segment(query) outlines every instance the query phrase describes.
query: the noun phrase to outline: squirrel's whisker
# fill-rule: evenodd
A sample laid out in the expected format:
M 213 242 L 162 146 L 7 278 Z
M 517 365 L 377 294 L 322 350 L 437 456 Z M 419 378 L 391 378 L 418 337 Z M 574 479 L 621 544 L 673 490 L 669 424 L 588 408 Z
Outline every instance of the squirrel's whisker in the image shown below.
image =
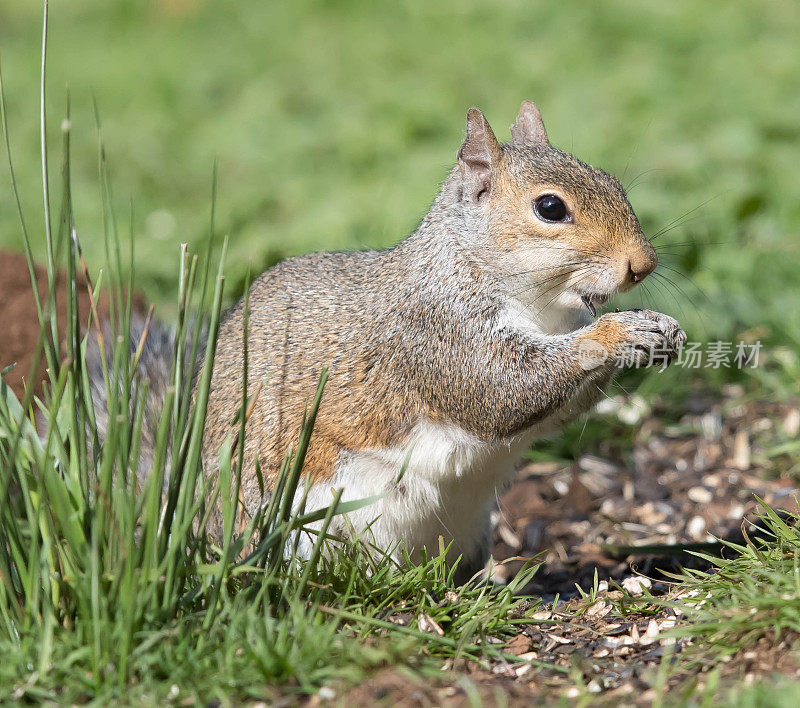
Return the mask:
M 662 169 L 658 168 L 652 168 L 643 171 L 639 173 L 634 177 L 628 185 L 623 187 L 627 195 L 633 189 L 640 184 L 638 181 L 640 178 L 645 176 L 651 173 L 663 171 Z M 623 176 L 624 179 L 624 173 Z
M 691 241 L 663 243 L 659 245 L 654 245 L 653 248 L 659 253 L 665 252 L 665 249 L 669 248 L 678 247 L 701 246 L 711 246 L 726 245 L 731 243 L 731 241 L 705 241 L 689 240 Z
M 562 279 L 565 281 L 572 275 L 583 270 L 589 270 L 593 264 L 576 264 L 578 267 L 571 270 L 559 273 L 541 280 L 539 280 L 535 283 L 515 291 L 512 295 L 516 297 L 520 295 L 531 291 L 545 284 Z M 536 297 L 533 302 L 540 297 L 563 283 L 557 282 L 556 284 Z
M 525 308 L 527 310 L 532 307 L 535 302 L 542 297 L 560 286 L 565 286 L 572 276 L 579 273 L 585 273 L 589 271 L 593 264 L 588 264 L 567 273 L 564 282 L 557 283 L 541 293 Z M 561 293 L 557 292 L 548 302 L 545 306 L 538 308 L 538 312 L 544 312 L 555 300 Z M 577 283 L 573 281 L 572 285 L 577 284 Z
M 656 239 L 669 233 L 676 229 L 686 226 L 686 225 L 703 217 L 701 213 L 684 219 L 668 226 L 660 230 L 657 234 L 652 237 L 651 242 Z
M 545 312 L 550 305 L 552 305 L 562 292 L 556 292 L 546 304 L 538 309 L 539 313 Z M 542 295 L 546 294 L 555 288 L 550 288 L 549 290 L 544 292 L 533 301 L 534 303 Z M 529 307 L 533 305 L 533 303 L 530 304 Z
M 704 297 L 707 302 L 710 302 L 710 299 L 705 291 L 690 278 L 678 269 L 666 263 L 662 263 L 662 267 L 676 274 L 681 277 L 685 280 L 693 287 Z M 661 276 L 666 277 L 662 272 Z
M 546 270 L 558 270 L 559 272 L 547 276 L 527 285 L 514 293 L 521 294 L 553 280 L 563 276 L 569 272 L 562 269 L 567 268 L 571 268 L 577 266 L 586 266 L 585 261 L 573 261 L 550 267 L 546 267 L 539 269 L 519 272 L 495 279 L 498 283 L 515 277 L 519 278 L 528 275 L 534 275 Z
M 654 273 L 661 282 L 670 286 L 678 290 L 689 303 L 692 307 L 700 323 L 704 330 L 706 336 L 708 336 L 708 330 L 706 324 L 706 319 L 695 303 L 681 287 L 664 274 L 654 271 Z M 668 287 L 666 292 L 669 292 Z
M 664 228 L 659 231 L 649 239 L 651 243 L 672 228 L 676 224 L 686 217 L 694 213 L 720 196 L 720 193 L 711 197 L 695 207 L 689 210 L 667 224 Z
M 660 292 L 666 292 L 672 299 L 675 303 L 682 317 L 685 319 L 686 315 L 685 311 L 679 300 L 671 289 L 666 286 L 666 283 L 673 284 L 661 276 L 662 280 L 656 280 L 652 281 L 651 285 L 659 289 Z

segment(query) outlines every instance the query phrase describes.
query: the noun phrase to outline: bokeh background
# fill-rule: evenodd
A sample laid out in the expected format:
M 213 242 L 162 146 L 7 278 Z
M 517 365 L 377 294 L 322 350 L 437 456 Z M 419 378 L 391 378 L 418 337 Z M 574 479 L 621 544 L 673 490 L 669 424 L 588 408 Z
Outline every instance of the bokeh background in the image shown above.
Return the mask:
M 54 180 L 57 185 L 59 132 L 68 86 L 72 97 L 73 177 L 78 229 L 91 264 L 102 266 L 102 229 L 93 100 L 97 102 L 112 171 L 114 198 L 124 233 L 132 202 L 138 285 L 167 318 L 175 297 L 179 242 L 201 249 L 208 233 L 212 164 L 219 161 L 218 232 L 230 235 L 229 298 L 237 294 L 249 264 L 256 272 L 282 257 L 310 250 L 388 246 L 414 229 L 455 158 L 469 105 L 480 105 L 503 140 L 523 98 L 533 98 L 541 108 L 553 143 L 620 176 L 648 234 L 673 225 L 657 242 L 665 245 L 661 273 L 674 284 L 651 278 L 648 291 L 638 290 L 632 300 L 677 315 L 695 338 L 756 337 L 794 349 L 800 339 L 800 54 L 800 4 L 788 0 L 697 2 L 691 0 L 535 3 L 515 0 L 375 3 L 367 0 L 264 2 L 252 0 L 57 0 L 51 3 L 48 111 Z M 5 0 L 0 7 L 0 47 L 13 150 L 27 217 L 33 227 L 40 223 L 38 96 L 41 8 L 29 0 Z M 22 247 L 6 169 L 0 170 L 0 246 Z

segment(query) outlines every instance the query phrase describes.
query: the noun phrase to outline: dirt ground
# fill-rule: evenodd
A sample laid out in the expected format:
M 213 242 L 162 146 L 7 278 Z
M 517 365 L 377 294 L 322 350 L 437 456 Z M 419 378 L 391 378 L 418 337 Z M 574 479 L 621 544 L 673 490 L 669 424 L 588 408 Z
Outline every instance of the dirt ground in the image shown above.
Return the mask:
M 536 595 L 572 597 L 575 583 L 588 588 L 596 571 L 601 579 L 623 580 L 634 571 L 657 581 L 663 573 L 691 563 L 693 557 L 685 553 L 665 558 L 657 545 L 704 544 L 719 538 L 741 542 L 743 519 L 754 519 L 755 494 L 775 509 L 797 510 L 797 487 L 789 475 L 782 475 L 781 458 L 766 460 L 765 451 L 779 426 L 788 437 L 795 437 L 800 427 L 800 411 L 796 402 L 782 403 L 755 401 L 744 403 L 741 388 L 730 384 L 712 397 L 699 393 L 689 399 L 687 411 L 676 425 L 664 426 L 656 409 L 640 418 L 632 454 L 609 445 L 601 456 L 584 455 L 574 465 L 530 464 L 521 469 L 518 482 L 501 499 L 496 528 L 494 558 L 540 556 L 545 563 L 529 590 Z M 603 402 L 609 414 L 630 415 L 631 404 L 620 397 Z M 511 573 L 515 567 L 512 563 L 502 571 Z
M 504 703 L 527 706 L 533 700 L 573 697 L 575 674 L 600 703 L 646 705 L 655 697 L 650 687 L 666 654 L 682 651 L 688 640 L 660 636 L 681 621 L 675 610 L 625 616 L 624 622 L 614 618 L 613 603 L 621 595 L 614 582 L 635 593 L 644 586 L 654 594 L 668 592 L 665 574 L 699 561 L 688 553 L 664 554 L 662 545 L 705 544 L 720 538 L 742 540 L 742 528 L 754 518 L 756 494 L 774 508 L 797 510 L 796 487 L 777 459 L 766 460 L 765 452 L 778 429 L 791 438 L 800 432 L 799 402 L 744 401 L 740 388 L 731 385 L 710 396 L 700 392 L 690 398 L 685 414 L 676 425 L 664 425 L 657 407 L 645 414 L 637 414 L 636 400 L 613 398 L 604 403 L 605 415 L 615 415 L 638 426 L 633 449 L 624 453 L 610 443 L 594 455 L 583 455 L 574 464 L 530 463 L 521 467 L 517 483 L 501 498 L 495 518 L 494 560 L 508 562 L 495 568 L 496 581 L 512 575 L 523 561 L 507 559 L 537 557 L 544 562 L 527 592 L 542 598 L 556 609 L 541 610 L 505 647 L 506 652 L 531 660 L 520 669 L 499 661 L 481 667 L 475 664 L 445 666 L 440 680 L 426 682 L 395 669 L 378 673 L 361 686 L 338 694 L 311 697 L 310 704 L 344 701 L 346 705 L 451 706 Z M 18 366 L 5 377 L 20 397 L 30 371 L 39 329 L 24 257 L 0 251 L 0 369 L 15 361 Z M 789 638 L 779 637 L 727 662 L 723 676 L 768 676 L 774 672 L 796 675 L 799 668 L 787 649 Z M 577 594 L 576 586 L 591 587 L 596 572 L 601 582 L 597 600 L 590 605 Z M 90 302 L 84 287 L 79 294 L 84 319 Z M 46 373 L 42 363 L 33 378 L 38 388 Z M 40 291 L 44 296 L 44 268 L 37 268 Z M 61 296 L 59 318 L 62 323 L 65 315 Z M 573 615 L 581 608 L 585 610 L 577 623 Z M 538 667 L 537 661 L 565 670 Z M 702 686 L 702 665 L 696 668 Z
M 46 364 L 43 357 L 35 373 L 31 372 L 40 330 L 28 266 L 24 255 L 0 249 L 0 370 L 12 364 L 17 365 L 3 377 L 20 399 L 24 395 L 24 382 L 33 381 L 36 395 L 41 394 L 41 385 L 46 377 Z M 63 331 L 66 321 L 66 298 L 64 272 L 58 275 L 56 290 L 59 328 Z M 79 277 L 78 300 L 82 323 L 87 322 L 90 308 L 90 296 L 84 279 Z M 47 274 L 44 266 L 36 265 L 35 272 L 40 299 L 44 300 L 47 295 Z M 101 298 L 98 304 L 98 315 L 104 318 L 108 317 L 108 298 Z M 143 298 L 136 296 L 135 305 L 139 310 L 144 311 Z

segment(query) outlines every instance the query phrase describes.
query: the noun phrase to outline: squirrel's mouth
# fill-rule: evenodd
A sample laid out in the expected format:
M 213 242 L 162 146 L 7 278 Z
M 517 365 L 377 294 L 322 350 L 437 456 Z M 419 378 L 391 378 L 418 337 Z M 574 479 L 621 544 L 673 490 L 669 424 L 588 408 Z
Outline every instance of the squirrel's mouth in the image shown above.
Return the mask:
M 581 300 L 584 305 L 589 311 L 593 317 L 597 314 L 596 308 L 603 305 L 608 301 L 609 297 L 608 295 L 602 295 L 598 294 L 586 295 L 581 295 Z

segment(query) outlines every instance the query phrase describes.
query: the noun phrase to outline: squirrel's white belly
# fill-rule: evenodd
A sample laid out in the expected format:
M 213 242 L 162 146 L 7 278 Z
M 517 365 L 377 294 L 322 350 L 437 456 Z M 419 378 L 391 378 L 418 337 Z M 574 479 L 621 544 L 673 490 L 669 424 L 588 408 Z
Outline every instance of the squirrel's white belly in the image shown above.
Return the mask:
M 366 531 L 366 541 L 384 549 L 395 549 L 401 541 L 414 558 L 424 546 L 434 555 L 438 551 L 440 535 L 446 545 L 452 540 L 451 555 L 469 557 L 480 548 L 482 539 L 489 533 L 489 511 L 498 494 L 510 480 L 514 466 L 534 438 L 543 433 L 541 424 L 507 441 L 486 442 L 455 425 L 419 421 L 402 446 L 358 451 L 342 455 L 333 478 L 314 485 L 307 501 L 306 510 L 323 507 L 330 503 L 333 489 L 343 488 L 343 502 L 383 495 L 379 501 L 349 514 L 340 527 L 343 533 L 349 528 L 358 533 Z M 307 538 L 300 548 L 310 550 L 312 540 Z

